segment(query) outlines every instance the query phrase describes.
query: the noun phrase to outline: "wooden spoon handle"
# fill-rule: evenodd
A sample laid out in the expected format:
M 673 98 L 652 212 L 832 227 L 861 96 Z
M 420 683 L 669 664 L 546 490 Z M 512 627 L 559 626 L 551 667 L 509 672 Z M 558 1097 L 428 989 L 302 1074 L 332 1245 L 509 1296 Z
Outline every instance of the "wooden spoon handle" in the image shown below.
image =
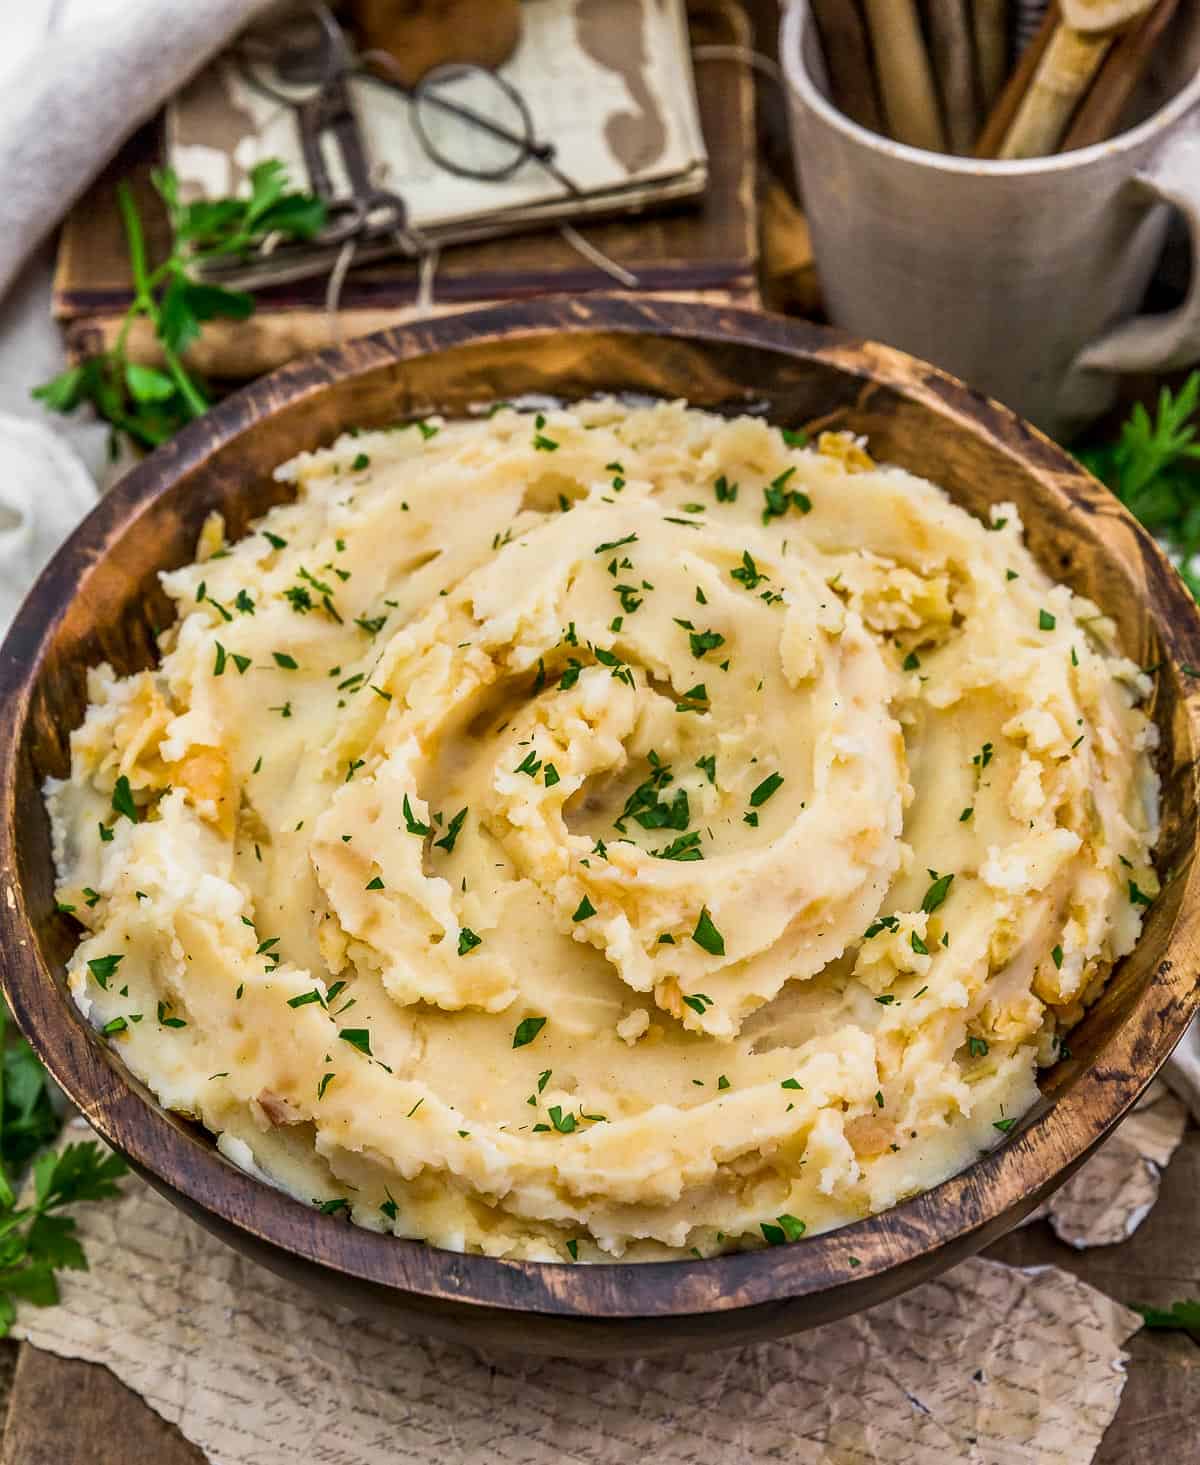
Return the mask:
M 1041 60 L 1059 23 L 1058 5 L 1052 0 L 1037 31 L 1022 53 L 1014 70 L 986 122 L 975 147 L 975 155 L 980 158 L 993 158 L 997 156 Z
M 1057 149 L 1074 111 L 1098 71 L 1113 43 L 1112 36 L 1083 34 L 1061 24 L 1052 37 L 999 151 L 1000 158 L 1010 159 L 1046 156 Z
M 915 0 L 864 0 L 865 8 L 888 129 L 895 139 L 909 145 L 934 151 L 945 151 L 945 140 L 931 68 L 922 35 Z
M 875 84 L 869 41 L 861 15 L 854 0 L 809 0 L 821 42 L 835 104 L 850 118 L 861 125 L 879 133 L 884 131 L 883 118 Z
M 1154 51 L 1177 9 L 1178 0 L 1160 0 L 1156 7 L 1113 46 L 1090 91 L 1083 101 L 1062 142 L 1061 150 L 1066 151 L 1091 145 L 1109 138 L 1118 131 L 1126 107 L 1147 70 Z

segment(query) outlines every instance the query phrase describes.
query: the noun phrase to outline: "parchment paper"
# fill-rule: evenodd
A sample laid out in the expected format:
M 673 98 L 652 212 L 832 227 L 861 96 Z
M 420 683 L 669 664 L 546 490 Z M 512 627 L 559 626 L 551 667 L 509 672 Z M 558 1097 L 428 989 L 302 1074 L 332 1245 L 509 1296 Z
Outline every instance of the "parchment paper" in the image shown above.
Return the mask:
M 1149 1212 L 1158 1196 L 1161 1173 L 1182 1138 L 1188 1117 L 1187 1107 L 1159 1081 L 1149 1087 L 1136 1108 L 1094 1156 L 1032 1218 L 1046 1218 L 1059 1238 L 1077 1249 L 1113 1244 L 1129 1237 Z
M 486 1356 L 465 1348 L 419 1340 L 318 1306 L 307 1294 L 240 1257 L 131 1176 L 121 1198 L 79 1210 L 92 1270 L 66 1275 L 59 1307 L 21 1310 L 16 1334 L 59 1354 L 102 1362 L 220 1465 L 377 1465 L 436 1461 L 438 1465 L 744 1465 L 770 1461 L 810 1465 L 1086 1465 L 1116 1411 L 1124 1381 L 1123 1343 L 1140 1324 L 1135 1314 L 1053 1267 L 1022 1271 L 981 1259 L 858 1317 L 788 1340 L 715 1354 L 593 1363 Z

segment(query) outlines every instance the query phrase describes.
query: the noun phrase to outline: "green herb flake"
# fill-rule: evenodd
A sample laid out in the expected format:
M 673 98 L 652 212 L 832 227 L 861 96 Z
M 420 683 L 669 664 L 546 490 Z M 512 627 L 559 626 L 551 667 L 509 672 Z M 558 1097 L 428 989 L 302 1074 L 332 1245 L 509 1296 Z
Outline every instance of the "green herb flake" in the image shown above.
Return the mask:
M 423 837 L 431 833 L 430 826 L 416 819 L 411 808 L 409 796 L 406 792 L 402 801 L 402 811 L 407 832 Z
M 116 954 L 92 959 L 87 962 L 88 969 L 100 987 L 107 990 L 109 980 L 115 973 L 118 967 L 124 959 L 124 954 Z
M 595 908 L 590 901 L 586 893 L 581 900 L 572 917 L 572 921 L 576 923 L 586 920 L 597 913 Z
M 117 815 L 127 817 L 132 823 L 137 823 L 139 819 L 138 809 L 134 801 L 128 776 L 122 775 L 117 778 L 111 800 L 111 806 Z
M 749 802 L 752 808 L 759 808 L 772 797 L 785 780 L 781 774 L 774 772 L 757 785 L 750 795 Z
M 704 906 L 691 937 L 692 941 L 708 953 L 715 956 L 725 956 L 724 938 L 713 922 L 707 908 Z
M 926 914 L 930 914 L 937 910 L 944 902 L 954 878 L 954 874 L 939 875 L 934 871 L 928 871 L 933 882 L 929 887 L 923 899 L 921 908 Z
M 547 1018 L 542 1017 L 529 1017 L 522 1020 L 515 1029 L 512 1044 L 513 1050 L 531 1044 L 546 1024 Z M 539 1082 L 539 1093 L 545 1087 L 545 1079 L 549 1078 L 550 1070 L 546 1070 L 543 1080 Z

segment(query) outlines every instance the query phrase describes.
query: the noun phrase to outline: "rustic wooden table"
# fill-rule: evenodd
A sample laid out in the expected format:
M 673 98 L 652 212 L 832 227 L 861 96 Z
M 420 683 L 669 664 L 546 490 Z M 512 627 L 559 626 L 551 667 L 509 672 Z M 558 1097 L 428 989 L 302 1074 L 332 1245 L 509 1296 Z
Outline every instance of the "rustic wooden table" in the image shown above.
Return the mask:
M 10 1345 L 16 1353 L 0 1465 L 203 1465 L 204 1455 L 102 1367 L 49 1355 L 27 1345 Z M 1056 1240 L 1045 1222 L 1024 1229 L 990 1248 L 988 1255 L 1018 1266 L 1053 1264 L 1069 1270 L 1118 1300 L 1164 1306 L 1180 1298 L 1200 1295 L 1200 1130 L 1193 1124 L 1167 1170 L 1158 1203 L 1132 1239 L 1117 1246 L 1076 1252 Z M 1095 1465 L 1191 1465 L 1200 1460 L 1200 1345 L 1183 1333 L 1142 1332 L 1131 1341 L 1129 1374 L 1118 1413 L 1095 1459 Z

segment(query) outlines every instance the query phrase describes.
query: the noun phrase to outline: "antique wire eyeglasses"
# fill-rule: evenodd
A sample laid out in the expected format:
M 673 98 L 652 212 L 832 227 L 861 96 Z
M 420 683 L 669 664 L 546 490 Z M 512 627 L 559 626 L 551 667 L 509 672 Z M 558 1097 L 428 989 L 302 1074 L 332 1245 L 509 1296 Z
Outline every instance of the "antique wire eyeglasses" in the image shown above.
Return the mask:
M 235 54 L 240 75 L 251 88 L 295 112 L 301 144 L 313 189 L 330 208 L 331 228 L 323 242 L 383 233 L 412 234 L 402 197 L 373 183 L 348 84 L 353 78 L 384 89 L 406 100 L 414 135 L 428 160 L 457 177 L 496 182 L 508 180 L 529 162 L 543 168 L 570 197 L 581 191 L 556 165 L 554 144 L 539 140 L 527 103 L 515 86 L 496 73 L 475 65 L 448 64 L 432 68 L 414 87 L 406 87 L 396 76 L 396 63 L 386 51 L 372 51 L 356 56 L 328 7 L 314 0 L 307 14 L 275 37 L 257 32 L 244 37 Z M 329 140 L 336 146 L 350 191 L 349 199 L 336 186 L 324 152 Z

